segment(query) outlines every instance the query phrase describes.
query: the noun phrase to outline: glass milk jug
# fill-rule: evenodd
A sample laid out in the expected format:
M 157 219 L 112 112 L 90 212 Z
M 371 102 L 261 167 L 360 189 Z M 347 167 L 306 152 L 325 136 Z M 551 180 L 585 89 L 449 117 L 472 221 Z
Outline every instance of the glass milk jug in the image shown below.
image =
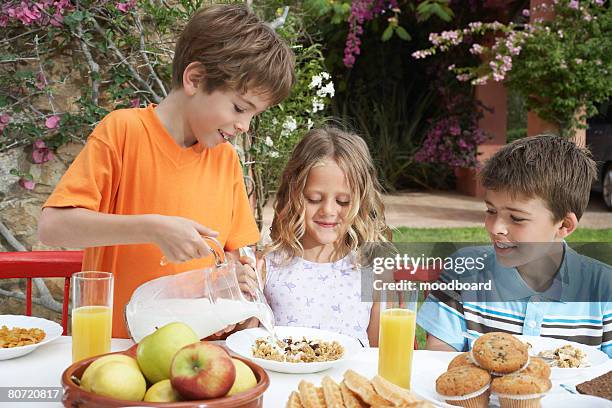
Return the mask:
M 273 332 L 274 316 L 260 289 L 254 287 L 252 299 L 247 298 L 240 290 L 236 273 L 236 263 L 228 261 L 219 242 L 211 237 L 202 237 L 215 245 L 210 246 L 215 258 L 215 267 L 193 270 L 174 275 L 161 277 L 144 283 L 136 289 L 125 309 L 125 315 L 130 336 L 136 342 L 166 324 L 173 322 L 182 322 L 188 325 L 203 339 L 227 327 L 255 316 L 269 332 Z

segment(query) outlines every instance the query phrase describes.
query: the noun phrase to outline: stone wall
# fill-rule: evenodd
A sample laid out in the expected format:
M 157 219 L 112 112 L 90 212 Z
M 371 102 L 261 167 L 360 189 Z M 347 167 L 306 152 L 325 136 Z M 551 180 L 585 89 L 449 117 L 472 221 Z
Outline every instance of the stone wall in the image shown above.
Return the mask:
M 44 245 L 39 242 L 37 234 L 37 225 L 41 210 L 43 204 L 65 171 L 84 145 L 77 143 L 70 143 L 58 149 L 54 159 L 42 164 L 34 164 L 31 160 L 31 152 L 30 148 L 22 149 L 13 149 L 6 152 L 0 153 L 0 221 L 11 231 L 15 238 L 29 250 L 45 250 L 56 249 Z M 25 301 L 0 294 L 0 314 L 25 314 Z M 16 293 L 20 292 L 26 294 L 26 279 L 0 279 L 0 289 Z M 18 177 L 9 174 L 11 169 L 17 169 L 22 172 L 29 172 L 33 176 L 36 186 L 32 191 L 25 190 L 18 183 Z M 61 303 L 63 299 L 63 279 L 46 279 L 45 282 L 55 300 Z M 33 315 L 61 322 L 61 314 L 33 304 Z M 15 251 L 4 238 L 0 238 L 0 252 Z M 34 286 L 33 293 L 37 297 L 37 292 Z

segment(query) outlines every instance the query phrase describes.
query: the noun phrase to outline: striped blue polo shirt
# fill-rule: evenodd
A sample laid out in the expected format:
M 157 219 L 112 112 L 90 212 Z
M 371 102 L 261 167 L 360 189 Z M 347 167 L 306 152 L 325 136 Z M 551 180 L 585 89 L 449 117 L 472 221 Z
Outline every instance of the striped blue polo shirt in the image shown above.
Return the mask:
M 484 261 L 484 268 L 459 274 L 446 272 L 442 274 L 440 281 L 448 283 L 452 280 L 474 284 L 491 281 L 492 290 L 465 291 L 448 289 L 432 290 L 418 312 L 417 323 L 426 331 L 459 351 L 469 350 L 468 338 L 475 338 L 487 332 L 500 331 L 515 334 L 557 338 L 598 347 L 612 358 L 612 268 L 608 265 L 577 253 L 564 244 L 564 258 L 550 288 L 540 293 L 534 291 L 524 281 L 516 268 L 507 268 L 496 262 L 494 248 L 490 246 L 465 248 L 455 252 L 454 257 L 481 257 Z

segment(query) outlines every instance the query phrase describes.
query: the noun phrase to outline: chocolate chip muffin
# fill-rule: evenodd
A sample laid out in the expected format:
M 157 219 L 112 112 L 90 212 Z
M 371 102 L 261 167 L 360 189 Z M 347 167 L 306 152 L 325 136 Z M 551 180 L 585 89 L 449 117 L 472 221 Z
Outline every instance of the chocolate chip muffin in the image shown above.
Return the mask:
M 537 357 L 530 357 L 529 362 L 526 368 L 520 371 L 520 373 L 538 377 L 549 379 L 551 374 L 551 370 L 549 365 L 541 358 Z
M 439 376 L 436 381 L 436 391 L 448 404 L 458 406 L 469 408 L 487 408 L 489 403 L 489 385 L 491 381 L 491 376 L 487 371 L 477 367 L 469 366 L 461 366 L 452 369 Z
M 492 381 L 491 388 L 491 392 L 499 397 L 500 404 L 500 408 L 540 408 L 540 399 L 551 389 L 552 384 L 549 379 L 529 375 L 521 373 L 516 373 L 496 378 Z
M 472 360 L 470 354 L 471 353 L 466 352 L 458 355 L 452 359 L 448 366 L 447 370 L 451 370 L 451 369 L 459 367 L 466 366 L 478 367 Z
M 501 332 L 492 332 L 483 335 L 475 341 L 472 350 L 472 357 L 479 366 L 490 371 L 494 374 L 507 374 L 515 372 L 524 367 L 528 361 L 528 346 L 510 334 Z

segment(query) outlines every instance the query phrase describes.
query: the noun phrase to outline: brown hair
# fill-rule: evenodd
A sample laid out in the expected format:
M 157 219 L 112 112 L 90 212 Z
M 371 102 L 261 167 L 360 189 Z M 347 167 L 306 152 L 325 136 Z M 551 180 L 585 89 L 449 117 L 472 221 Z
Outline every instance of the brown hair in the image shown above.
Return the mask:
M 485 165 L 480 174 L 484 188 L 496 191 L 508 191 L 512 196 L 523 195 L 530 198 L 538 197 L 544 200 L 548 208 L 552 213 L 554 222 L 562 220 L 568 213 L 573 212 L 579 221 L 588 203 L 591 185 L 596 176 L 596 165 L 587 149 L 578 147 L 575 143 L 560 136 L 546 134 L 517 140 L 505 146 L 492 156 Z
M 268 26 L 264 23 L 243 4 L 218 4 L 205 7 L 197 11 L 184 28 L 176 44 L 173 62 L 173 87 L 181 89 L 183 82 L 183 74 L 189 63 L 196 62 L 200 64 L 204 78 L 204 89 L 208 94 L 218 89 L 230 89 L 243 93 L 251 91 L 267 95 L 275 105 L 287 97 L 295 81 L 294 64 L 294 55 L 286 43 Z
M 384 216 L 384 207 L 380 193 L 381 189 L 368 147 L 363 139 L 356 135 L 331 127 L 310 130 L 296 146 L 282 174 L 274 205 L 275 213 L 271 228 L 271 236 L 272 242 L 266 252 L 280 249 L 286 258 L 303 255 L 303 248 L 300 242 L 305 233 L 305 210 L 303 193 L 309 172 L 315 165 L 328 158 L 333 159 L 344 172 L 352 194 L 346 220 L 348 227 L 341 250 L 346 253 L 356 250 L 367 242 L 384 242 L 387 229 Z

